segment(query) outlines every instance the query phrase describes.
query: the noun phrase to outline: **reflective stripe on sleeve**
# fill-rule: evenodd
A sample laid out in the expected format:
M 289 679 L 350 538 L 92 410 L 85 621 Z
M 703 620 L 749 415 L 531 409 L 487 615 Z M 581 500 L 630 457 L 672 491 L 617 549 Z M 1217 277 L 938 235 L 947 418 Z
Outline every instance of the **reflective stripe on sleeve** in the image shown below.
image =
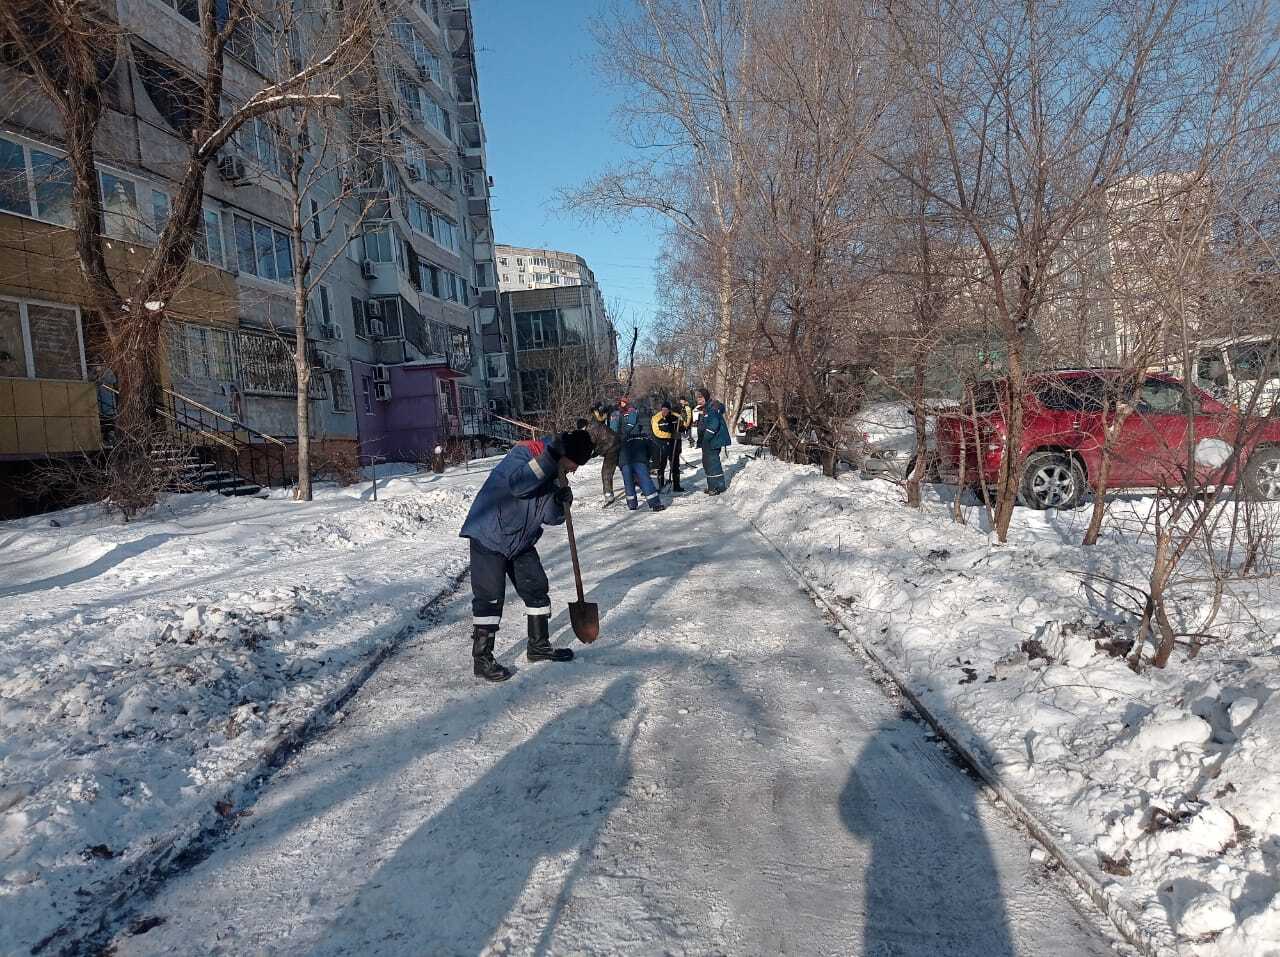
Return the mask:
M 545 479 L 546 473 L 536 458 L 530 458 L 529 466 L 539 480 Z

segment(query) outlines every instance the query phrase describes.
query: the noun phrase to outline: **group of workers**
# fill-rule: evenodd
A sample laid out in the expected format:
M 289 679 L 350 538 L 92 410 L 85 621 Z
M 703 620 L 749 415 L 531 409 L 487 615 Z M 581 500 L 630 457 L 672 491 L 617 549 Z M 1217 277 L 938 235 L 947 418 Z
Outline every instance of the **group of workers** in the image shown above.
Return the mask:
M 603 504 L 606 508 L 615 500 L 614 471 L 621 469 L 628 509 L 638 510 L 641 495 L 652 512 L 664 510 L 660 494 L 669 476 L 673 493 L 684 493 L 680 481 L 681 450 L 684 439 L 702 449 L 704 471 L 707 479 L 706 495 L 718 495 L 727 489 L 720 451 L 731 443 L 731 439 L 723 405 L 712 398 L 707 390 L 699 389 L 693 405 L 683 396 L 674 402 L 662 399 L 653 413 L 623 394 L 612 406 L 600 401 L 591 408 L 592 418 L 586 423 L 602 460 L 602 482 Z

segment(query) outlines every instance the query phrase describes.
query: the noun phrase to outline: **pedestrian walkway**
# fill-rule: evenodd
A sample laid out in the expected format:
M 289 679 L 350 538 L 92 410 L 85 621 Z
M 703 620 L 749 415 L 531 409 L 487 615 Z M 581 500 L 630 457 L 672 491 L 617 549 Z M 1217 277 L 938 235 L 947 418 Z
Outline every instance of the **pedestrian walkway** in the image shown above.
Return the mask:
M 168 953 L 413 955 L 440 954 L 825 954 L 909 957 L 1079 957 L 1112 953 L 1110 940 L 1078 906 L 1070 888 L 1031 859 L 1032 847 L 918 723 L 874 682 L 779 566 L 775 554 L 719 500 L 698 494 L 681 497 L 664 514 L 589 507 L 599 475 L 584 468 L 575 517 L 588 595 L 602 610 L 602 638 L 567 665 L 523 661 L 523 612 L 513 595 L 498 643 L 499 661 L 519 669 L 511 682 L 490 686 L 471 677 L 468 598 L 464 595 L 363 688 L 342 721 L 280 772 L 233 834 L 204 861 L 171 882 L 137 912 L 152 929 L 117 940 L 119 956 Z M 566 609 L 573 588 L 562 530 L 549 529 L 540 548 L 553 583 L 552 642 L 570 642 Z

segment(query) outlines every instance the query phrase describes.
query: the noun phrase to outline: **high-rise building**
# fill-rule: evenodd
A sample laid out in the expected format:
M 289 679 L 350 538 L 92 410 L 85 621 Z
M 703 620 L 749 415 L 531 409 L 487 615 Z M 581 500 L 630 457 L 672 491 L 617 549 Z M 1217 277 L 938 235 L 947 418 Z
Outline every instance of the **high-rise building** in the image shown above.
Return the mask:
M 484 363 L 475 343 L 483 323 L 496 317 L 498 294 L 470 0 L 404 0 L 386 26 L 390 35 L 352 84 L 378 91 L 378 105 L 342 115 L 377 152 L 356 157 L 363 178 L 354 192 L 336 175 L 318 184 L 307 201 L 318 224 L 314 241 L 318 262 L 338 255 L 308 303 L 312 433 L 329 457 L 405 459 L 483 435 Z M 178 293 L 163 306 L 168 328 L 160 364 L 170 402 L 185 413 L 199 413 L 235 440 L 251 433 L 293 442 L 297 388 L 289 345 L 293 337 L 291 222 L 280 127 L 271 112 L 248 122 L 207 169 L 200 234 Z M 36 457 L 84 454 L 102 447 L 99 382 L 109 385 L 89 296 L 80 278 L 71 223 L 70 176 L 59 116 L 28 72 L 10 56 L 0 59 L 0 91 L 6 99 L 6 121 L 0 133 L 0 471 Z M 198 85 L 199 5 L 171 0 L 119 0 L 102 64 L 105 110 L 96 142 L 109 271 L 120 276 L 143 265 L 167 219 L 189 157 L 181 93 Z M 225 60 L 224 102 L 241 103 L 295 62 L 294 42 L 271 44 L 272 11 L 298 7 L 251 0 L 256 38 L 231 44 Z M 315 0 L 318 17 L 332 8 Z
M 585 413 L 592 400 L 606 397 L 598 393 L 616 380 L 618 363 L 617 338 L 593 272 L 582 257 L 561 251 L 497 245 L 496 264 L 501 300 L 497 326 L 483 338 L 491 404 L 497 412 L 528 419 L 551 416 L 570 420 Z

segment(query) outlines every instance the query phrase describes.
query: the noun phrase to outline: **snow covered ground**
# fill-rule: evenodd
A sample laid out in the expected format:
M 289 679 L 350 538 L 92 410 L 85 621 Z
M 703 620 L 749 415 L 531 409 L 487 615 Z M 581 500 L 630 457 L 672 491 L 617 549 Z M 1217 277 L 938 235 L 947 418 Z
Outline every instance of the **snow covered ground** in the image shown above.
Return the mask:
M 1166 669 L 1134 674 L 1107 646 L 1132 635 L 1132 627 L 1114 607 L 1082 588 L 1082 572 L 1093 571 L 1140 584 L 1149 572 L 1150 546 L 1137 536 L 1150 501 L 1136 498 L 1115 503 L 1104 540 L 1092 550 L 1079 547 L 1089 513 L 1016 511 L 1010 544 L 996 546 L 978 527 L 952 524 L 942 490 L 934 490 L 921 511 L 905 509 L 899 491 L 887 483 L 824 479 L 813 469 L 760 460 L 735 481 L 727 500 L 739 514 L 754 521 L 824 594 L 844 607 L 859 636 L 899 663 L 917 694 L 967 742 L 1137 918 L 1153 938 L 1181 954 L 1202 957 L 1266 957 L 1280 954 L 1280 652 L 1280 583 L 1270 580 L 1234 583 L 1213 630 L 1225 639 L 1208 645 L 1191 661 L 1182 647 Z M 1206 591 L 1183 587 L 1175 610 L 1182 622 L 1198 621 L 1208 600 Z
M 488 686 L 470 676 L 468 594 L 449 601 L 439 622 L 418 634 L 348 703 L 341 723 L 294 756 L 211 855 L 134 907 L 111 945 L 118 957 L 189 952 L 224 954 L 812 954 L 917 957 L 1104 957 L 1113 945 L 1037 847 L 992 804 L 915 717 L 876 684 L 786 572 L 769 546 L 719 500 L 689 494 L 661 515 L 586 504 L 599 471 L 592 467 L 576 481 L 580 505 L 575 514 L 589 599 L 601 604 L 603 637 L 567 664 L 525 662 L 523 608 L 511 594 L 498 659 L 519 669 L 510 682 Z M 550 529 L 540 545 L 552 584 L 552 641 L 570 644 L 565 604 L 573 595 L 563 530 Z
M 0 953 L 24 952 L 145 861 L 186 838 L 203 819 L 237 813 L 238 789 L 270 750 L 336 693 L 465 569 L 465 544 L 455 536 L 484 471 L 456 471 L 445 476 L 401 475 L 381 482 L 376 503 L 368 484 L 342 489 L 322 485 L 313 503 L 296 503 L 280 492 L 265 500 L 175 495 L 144 519 L 125 526 L 89 507 L 0 524 L 0 929 Z
M 580 538 L 590 595 L 603 609 L 605 637 L 570 665 L 524 664 L 519 603 L 512 594 L 501 659 L 521 669 L 505 686 L 480 685 L 468 674 L 466 592 L 448 597 L 466 562 L 457 529 L 485 470 L 388 477 L 373 502 L 368 486 L 320 489 L 314 503 L 176 495 L 145 520 L 123 526 L 84 508 L 0 526 L 0 954 L 25 952 L 156 855 L 218 819 L 227 835 L 154 895 L 127 899 L 116 953 L 572 953 L 735 952 L 1090 955 L 1113 948 L 1051 864 L 851 655 L 742 517 L 753 520 L 877 648 L 908 672 L 912 686 L 1135 915 L 1152 937 L 1186 957 L 1280 955 L 1280 652 L 1275 633 L 1280 591 L 1266 581 L 1235 586 L 1217 623 L 1227 639 L 1138 676 L 1106 650 L 1129 626 L 1080 584 L 1085 569 L 1139 581 L 1148 552 L 1133 536 L 1148 502 L 1120 500 L 1100 547 L 1078 547 L 1087 514 L 1017 512 L 1012 543 L 994 546 L 979 527 L 953 525 L 936 489 L 922 511 L 903 509 L 897 489 L 760 460 L 737 472 L 727 497 L 683 496 L 663 515 L 588 507 L 597 468 L 578 476 Z M 244 787 L 268 754 L 398 639 L 404 645 L 343 708 L 342 721 L 297 753 L 263 788 Z M 553 584 L 553 640 L 568 642 L 564 603 L 572 597 L 562 531 L 550 530 L 544 552 Z M 1194 621 L 1204 597 L 1187 591 L 1177 612 Z

